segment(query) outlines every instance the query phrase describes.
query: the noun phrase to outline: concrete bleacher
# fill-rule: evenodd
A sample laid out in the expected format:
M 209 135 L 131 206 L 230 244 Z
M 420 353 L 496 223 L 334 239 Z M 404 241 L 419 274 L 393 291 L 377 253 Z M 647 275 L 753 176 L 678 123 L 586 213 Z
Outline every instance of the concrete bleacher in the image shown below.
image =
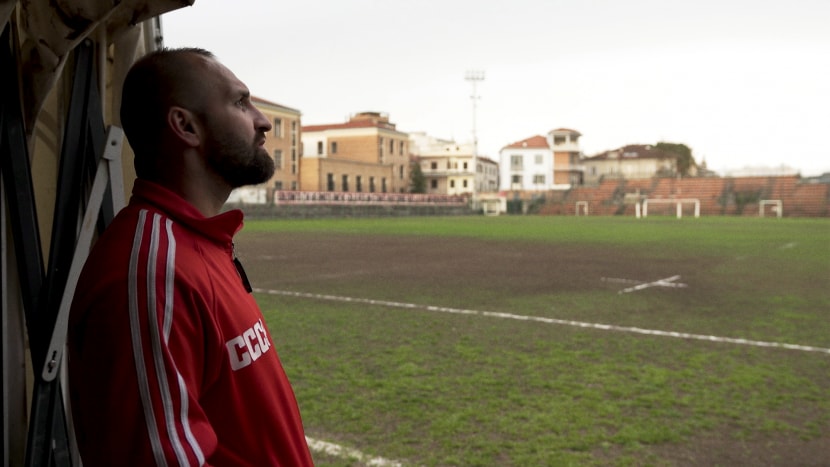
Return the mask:
M 647 199 L 696 199 L 700 201 L 700 215 L 727 215 L 760 216 L 761 200 L 781 200 L 784 217 L 830 217 L 830 183 L 804 183 L 798 175 L 790 176 L 712 178 L 659 178 L 628 180 L 605 180 L 597 186 L 573 188 L 540 208 L 540 214 L 557 215 L 575 215 L 577 202 L 587 202 L 590 215 L 635 215 L 635 203 Z M 764 215 L 775 215 L 768 206 Z M 666 212 L 675 212 L 672 205 Z

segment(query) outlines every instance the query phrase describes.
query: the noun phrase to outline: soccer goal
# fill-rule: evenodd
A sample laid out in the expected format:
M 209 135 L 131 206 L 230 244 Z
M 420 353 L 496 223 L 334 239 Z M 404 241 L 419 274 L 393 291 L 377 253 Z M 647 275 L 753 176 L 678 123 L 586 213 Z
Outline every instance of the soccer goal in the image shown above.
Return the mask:
M 700 217 L 700 200 L 695 198 L 679 199 L 667 199 L 657 198 L 655 199 L 645 199 L 642 204 L 642 217 L 648 217 L 648 208 L 649 204 L 676 204 L 676 214 L 677 218 L 682 218 L 683 212 L 683 205 L 694 204 L 694 217 L 696 218 Z
M 497 216 L 506 211 L 506 198 L 502 196 L 488 196 L 486 197 L 480 197 L 479 201 L 483 214 L 487 216 Z
M 575 204 L 575 215 L 579 216 L 581 211 L 582 215 L 588 216 L 589 212 L 589 206 L 587 201 L 577 201 Z M 582 208 L 582 210 L 579 209 Z
M 779 219 L 783 216 L 783 208 L 781 200 L 761 200 L 759 203 L 759 213 L 760 217 L 765 217 L 766 210 L 766 206 L 771 206 L 770 211 L 776 214 Z

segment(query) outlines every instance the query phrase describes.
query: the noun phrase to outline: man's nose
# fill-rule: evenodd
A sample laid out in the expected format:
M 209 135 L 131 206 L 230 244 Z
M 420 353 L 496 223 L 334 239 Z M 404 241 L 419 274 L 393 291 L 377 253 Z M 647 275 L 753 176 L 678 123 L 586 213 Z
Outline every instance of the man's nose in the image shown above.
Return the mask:
M 272 129 L 272 125 L 269 119 L 258 109 L 254 107 L 255 112 L 256 112 L 255 116 L 254 121 L 255 128 L 259 131 L 266 132 L 270 131 Z

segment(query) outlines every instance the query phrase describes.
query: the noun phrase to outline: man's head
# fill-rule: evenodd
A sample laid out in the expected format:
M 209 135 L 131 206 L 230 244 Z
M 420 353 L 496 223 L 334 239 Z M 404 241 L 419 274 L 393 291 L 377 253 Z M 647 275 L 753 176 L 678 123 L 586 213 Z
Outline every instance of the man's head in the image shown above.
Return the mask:
M 207 169 L 232 188 L 267 181 L 274 172 L 274 162 L 263 147 L 265 135 L 271 128 L 270 122 L 252 105 L 247 87 L 209 52 L 202 49 L 186 48 L 157 51 L 143 57 L 132 66 L 124 82 L 121 109 L 121 123 L 135 154 L 135 170 L 140 178 L 159 181 L 166 170 L 177 163 L 175 159 L 190 150 L 200 155 Z

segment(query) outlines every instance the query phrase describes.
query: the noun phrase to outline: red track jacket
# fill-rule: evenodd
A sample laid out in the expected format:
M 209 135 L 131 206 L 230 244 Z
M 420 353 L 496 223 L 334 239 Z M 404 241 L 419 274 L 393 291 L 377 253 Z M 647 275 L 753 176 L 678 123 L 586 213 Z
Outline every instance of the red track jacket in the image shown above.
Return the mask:
M 214 466 L 299 466 L 312 465 L 296 400 L 258 306 L 246 289 L 233 261 L 232 237 L 242 226 L 242 212 L 233 210 L 208 219 L 176 194 L 148 181 L 137 180 L 129 206 L 122 210 L 95 245 L 80 277 L 70 315 L 68 344 L 71 406 L 82 459 L 86 467 L 124 465 Z

